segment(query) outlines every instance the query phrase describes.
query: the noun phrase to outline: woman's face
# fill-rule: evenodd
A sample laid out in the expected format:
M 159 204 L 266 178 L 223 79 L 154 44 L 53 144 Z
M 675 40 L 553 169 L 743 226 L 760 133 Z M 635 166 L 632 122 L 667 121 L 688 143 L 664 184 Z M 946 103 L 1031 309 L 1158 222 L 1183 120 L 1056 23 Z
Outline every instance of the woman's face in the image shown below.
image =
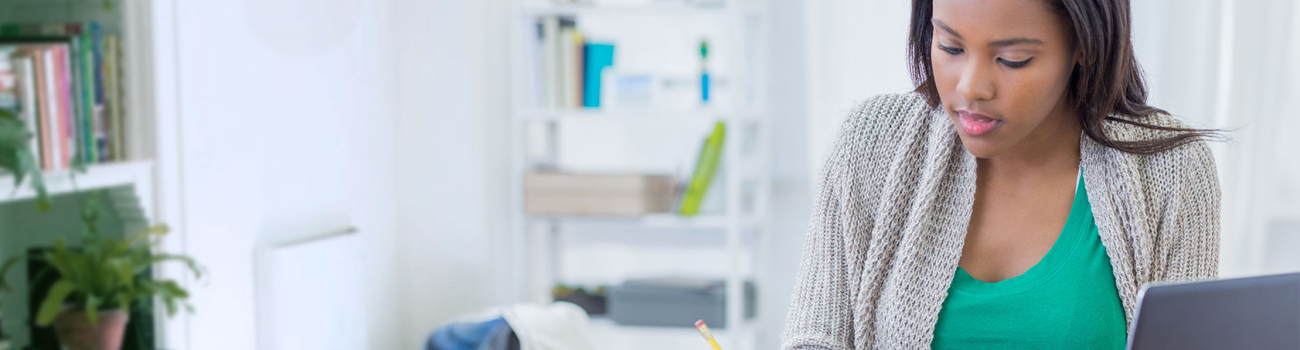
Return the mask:
M 1032 147 L 1060 136 L 1059 132 L 1070 129 L 1072 123 L 1077 124 L 1066 94 L 1072 69 L 1075 63 L 1072 34 L 1068 21 L 1052 11 L 1045 0 L 935 0 L 933 9 L 931 55 L 934 78 L 942 105 L 957 127 L 960 138 L 969 152 L 979 158 L 991 158 L 1021 147 Z

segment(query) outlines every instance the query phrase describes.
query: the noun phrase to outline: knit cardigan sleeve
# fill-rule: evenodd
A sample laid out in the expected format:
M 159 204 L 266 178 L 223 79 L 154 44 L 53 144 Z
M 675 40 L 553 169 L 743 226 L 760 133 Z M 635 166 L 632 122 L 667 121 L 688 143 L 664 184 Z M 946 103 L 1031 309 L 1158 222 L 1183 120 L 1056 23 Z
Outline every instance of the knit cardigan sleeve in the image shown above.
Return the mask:
M 1158 230 L 1158 249 L 1156 261 L 1165 260 L 1165 265 L 1153 268 L 1153 282 L 1171 282 L 1200 280 L 1217 278 L 1218 272 L 1220 237 L 1220 215 L 1221 195 L 1215 162 L 1209 149 L 1204 142 L 1195 142 L 1170 151 L 1159 160 L 1164 170 L 1169 172 L 1172 184 L 1166 194 L 1167 207 Z
M 869 147 L 866 143 L 869 138 L 860 136 L 860 131 L 868 129 L 866 124 L 871 118 L 865 109 L 872 104 L 870 100 L 859 105 L 844 121 L 820 172 L 817 191 L 803 249 L 802 259 L 791 301 L 781 348 L 785 350 L 845 350 L 854 348 L 854 328 L 853 275 L 858 275 L 849 269 L 848 240 L 866 240 L 861 237 L 851 237 L 853 231 L 850 220 L 854 204 L 853 177 L 854 158 L 861 155 L 858 147 Z

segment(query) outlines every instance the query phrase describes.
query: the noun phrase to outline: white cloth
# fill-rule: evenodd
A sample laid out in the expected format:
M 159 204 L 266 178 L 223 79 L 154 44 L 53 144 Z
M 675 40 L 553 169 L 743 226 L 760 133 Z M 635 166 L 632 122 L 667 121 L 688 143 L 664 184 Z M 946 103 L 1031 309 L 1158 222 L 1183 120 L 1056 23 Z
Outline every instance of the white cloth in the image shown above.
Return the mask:
M 529 303 L 512 305 L 504 308 L 502 314 L 520 340 L 521 350 L 595 350 L 589 328 L 590 320 L 585 311 L 575 304 L 564 302 L 557 302 L 547 305 L 533 304 Z

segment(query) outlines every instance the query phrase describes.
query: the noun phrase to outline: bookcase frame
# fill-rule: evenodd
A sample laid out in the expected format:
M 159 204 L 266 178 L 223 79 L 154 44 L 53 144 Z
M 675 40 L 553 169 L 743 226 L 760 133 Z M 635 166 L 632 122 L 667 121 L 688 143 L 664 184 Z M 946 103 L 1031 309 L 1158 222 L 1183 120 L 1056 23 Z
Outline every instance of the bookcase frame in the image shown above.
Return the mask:
M 771 185 L 769 117 L 763 104 L 767 89 L 763 68 L 766 64 L 766 14 L 759 0 L 727 0 L 724 6 L 694 7 L 684 0 L 673 3 L 658 2 L 642 5 L 557 4 L 542 0 L 512 0 L 511 27 L 511 134 L 516 143 L 511 146 L 511 270 L 503 285 L 512 286 L 513 301 L 549 302 L 549 286 L 565 281 L 558 266 L 565 248 L 561 238 L 563 227 L 570 224 L 609 223 L 661 230 L 708 230 L 722 234 L 727 274 L 720 276 L 726 284 L 726 328 L 713 330 L 725 349 L 754 349 L 763 333 L 762 313 L 748 319 L 743 317 L 743 285 L 747 279 L 754 282 L 759 300 L 765 296 L 756 266 L 766 248 L 770 226 L 768 211 Z M 695 16 L 726 22 L 732 38 L 742 41 L 740 49 L 728 56 L 728 93 L 746 95 L 743 103 L 733 103 L 730 108 L 704 107 L 685 110 L 667 109 L 600 109 L 539 107 L 527 105 L 531 70 L 528 51 L 533 49 L 531 29 L 540 17 L 557 15 L 581 18 L 588 16 Z M 550 144 L 559 136 L 555 131 L 558 122 L 583 118 L 599 118 L 615 120 L 643 120 L 650 118 L 668 123 L 684 121 L 721 120 L 727 123 L 727 134 L 723 148 L 722 171 L 714 178 L 711 187 L 723 186 L 725 212 L 687 217 L 675 214 L 650 214 L 634 217 L 601 217 L 533 215 L 524 211 L 524 174 L 537 168 L 527 151 L 528 123 L 541 123 Z M 619 337 L 654 342 L 660 339 L 685 339 L 676 344 L 703 344 L 698 332 L 688 324 L 681 328 L 624 326 L 600 317 L 594 317 L 591 332 L 599 338 Z M 669 345 L 645 343 L 644 348 L 677 348 Z M 747 202 L 745 196 L 751 196 L 752 205 L 746 213 L 739 209 Z M 731 94 L 732 101 L 743 101 Z

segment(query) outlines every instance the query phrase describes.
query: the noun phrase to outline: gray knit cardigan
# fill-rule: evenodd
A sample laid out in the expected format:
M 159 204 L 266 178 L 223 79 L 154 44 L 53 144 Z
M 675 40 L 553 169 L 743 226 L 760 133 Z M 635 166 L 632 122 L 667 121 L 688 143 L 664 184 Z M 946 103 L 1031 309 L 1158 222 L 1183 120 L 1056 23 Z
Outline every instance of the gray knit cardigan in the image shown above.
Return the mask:
M 918 93 L 879 95 L 859 104 L 844 123 L 823 167 L 781 349 L 928 349 L 938 316 L 960 258 L 974 200 L 976 158 L 964 149 L 950 120 L 939 108 L 930 108 Z M 1095 220 L 1111 264 L 1127 324 L 1133 319 L 1139 289 L 1148 282 L 1204 279 L 1217 277 L 1220 193 L 1213 157 L 1204 143 L 1198 142 L 1153 155 L 1133 155 L 1103 146 L 1084 135 L 1081 139 L 1081 165 Z M 1106 123 L 1106 133 L 1119 140 L 1149 139 L 1160 133 L 1114 121 Z M 1184 126 L 1175 118 L 1163 115 L 1143 120 L 1157 125 Z

